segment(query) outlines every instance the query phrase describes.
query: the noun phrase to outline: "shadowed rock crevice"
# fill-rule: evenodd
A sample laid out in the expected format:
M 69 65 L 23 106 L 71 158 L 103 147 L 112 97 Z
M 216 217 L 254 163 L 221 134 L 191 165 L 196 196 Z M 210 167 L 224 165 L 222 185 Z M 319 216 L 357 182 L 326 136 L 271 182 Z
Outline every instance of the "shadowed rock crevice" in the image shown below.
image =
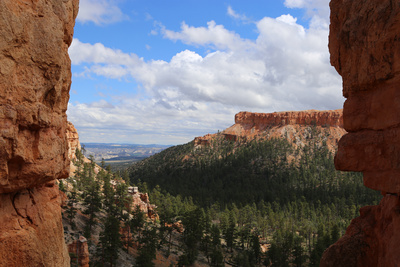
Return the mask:
M 22 172 L 22 169 L 25 162 L 23 158 L 19 156 L 16 156 L 16 157 L 9 159 L 7 163 L 9 180 L 13 180 L 18 179 L 18 178 Z

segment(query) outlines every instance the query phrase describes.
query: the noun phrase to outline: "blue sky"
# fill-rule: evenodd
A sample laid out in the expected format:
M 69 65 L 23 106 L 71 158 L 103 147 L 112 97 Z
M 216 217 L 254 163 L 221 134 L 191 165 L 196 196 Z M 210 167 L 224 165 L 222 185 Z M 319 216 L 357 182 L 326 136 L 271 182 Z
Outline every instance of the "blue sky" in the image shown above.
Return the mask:
M 225 129 L 234 123 L 234 115 L 241 111 L 266 112 L 313 109 L 321 110 L 342 108 L 341 79 L 329 62 L 328 42 L 329 22 L 329 0 L 252 0 L 248 1 L 168 0 L 80 0 L 80 9 L 75 27 L 74 41 L 69 50 L 73 75 L 67 117 L 77 128 L 82 142 L 132 143 L 143 144 L 179 144 L 189 142 L 195 137 Z

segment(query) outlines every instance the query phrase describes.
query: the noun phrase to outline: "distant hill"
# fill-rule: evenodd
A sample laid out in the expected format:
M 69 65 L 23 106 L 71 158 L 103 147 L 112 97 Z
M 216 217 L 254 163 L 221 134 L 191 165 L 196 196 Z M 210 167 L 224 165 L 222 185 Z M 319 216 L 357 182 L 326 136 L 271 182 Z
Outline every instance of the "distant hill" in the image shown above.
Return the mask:
M 148 145 L 136 144 L 128 144 L 106 143 L 83 143 L 85 149 L 84 154 L 86 157 L 93 156 L 95 161 L 99 163 L 104 159 L 105 163 L 112 166 L 111 167 L 115 170 L 123 169 L 133 162 L 139 161 L 162 151 L 171 146 L 152 144 Z
M 146 158 L 159 152 L 171 146 L 152 144 L 148 145 L 136 144 L 128 144 L 106 143 L 83 143 L 85 150 L 85 156 L 93 155 L 95 161 L 108 160 L 126 160 L 140 158 Z

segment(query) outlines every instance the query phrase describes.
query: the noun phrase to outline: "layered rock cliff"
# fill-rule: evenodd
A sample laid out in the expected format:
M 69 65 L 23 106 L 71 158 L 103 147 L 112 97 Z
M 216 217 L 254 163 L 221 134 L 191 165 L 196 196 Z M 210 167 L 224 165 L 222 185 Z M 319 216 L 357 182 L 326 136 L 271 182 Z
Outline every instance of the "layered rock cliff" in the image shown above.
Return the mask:
M 330 4 L 331 10 L 331 21 L 329 43 L 332 64 L 343 78 L 343 94 L 347 99 L 344 105 L 344 127 L 349 133 L 340 140 L 335 162 L 336 168 L 340 170 L 357 171 L 363 172 L 365 185 L 370 188 L 381 191 L 383 198 L 378 206 L 363 207 L 360 211 L 361 216 L 353 220 L 346 233 L 340 240 L 325 251 L 321 261 L 321 266 L 397 266 L 400 261 L 399 235 L 400 231 L 400 198 L 400 144 L 399 140 L 400 124 L 399 110 L 400 94 L 398 87 L 400 83 L 400 44 L 399 40 L 400 24 L 400 2 L 385 0 L 380 1 L 364 0 L 332 0 Z
M 65 134 L 67 125 L 66 114 L 71 79 L 70 60 L 68 54 L 68 48 L 72 41 L 73 29 L 78 10 L 78 0 L 39 0 L 33 1 L 5 0 L 0 2 L 0 96 L 0 262 L 0 266 L 69 266 L 69 258 L 66 246 L 63 240 L 63 234 L 59 192 L 53 180 L 68 177 L 69 167 L 67 139 Z
M 76 159 L 76 155 L 75 154 L 77 149 L 81 150 L 81 145 L 79 139 L 79 135 L 75 127 L 72 123 L 68 121 L 67 124 L 67 128 L 66 133 L 68 145 L 68 157 L 71 161 L 72 163 L 72 160 Z
M 70 171 L 69 173 L 70 177 L 73 177 L 76 170 L 76 167 L 74 163 L 74 160 L 76 160 L 76 149 L 82 150 L 81 149 L 81 145 L 79 139 L 79 135 L 76 129 L 72 123 L 68 121 L 67 124 L 66 134 L 67 138 L 68 148 L 68 157 L 70 161 Z M 84 160 L 87 162 L 91 162 L 85 157 Z M 96 174 L 98 171 L 98 167 L 96 164 Z
M 329 149 L 333 152 L 336 150 L 338 141 L 346 132 L 343 128 L 343 121 L 342 110 L 330 110 L 326 111 L 308 110 L 306 111 L 296 111 L 265 113 L 241 112 L 235 115 L 235 124 L 223 131 L 222 134 L 226 139 L 234 141 L 249 140 L 262 137 L 273 138 L 285 138 L 295 146 L 301 147 L 305 145 L 310 134 L 311 127 L 314 127 L 325 136 L 323 138 Z M 195 146 L 206 146 L 210 144 L 215 135 L 209 134 L 202 137 L 194 138 Z
M 235 124 L 240 124 L 249 128 L 261 129 L 260 130 L 275 126 L 294 125 L 310 125 L 328 127 L 326 126 L 339 127 L 343 128 L 342 110 L 329 110 L 325 111 L 311 110 L 307 110 L 305 111 L 293 111 L 283 112 L 265 113 L 261 113 L 241 112 L 235 115 Z

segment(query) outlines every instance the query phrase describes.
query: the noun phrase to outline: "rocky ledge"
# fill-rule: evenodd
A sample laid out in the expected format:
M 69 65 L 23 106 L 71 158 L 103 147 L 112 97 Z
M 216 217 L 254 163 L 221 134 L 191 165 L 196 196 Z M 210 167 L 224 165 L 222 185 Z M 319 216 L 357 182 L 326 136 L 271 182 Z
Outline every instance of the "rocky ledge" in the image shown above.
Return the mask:
M 296 111 L 277 112 L 271 113 L 261 113 L 245 112 L 241 112 L 235 115 L 235 124 L 239 124 L 246 125 L 251 127 L 264 128 L 275 126 L 292 125 L 308 125 L 338 127 L 343 127 L 343 117 L 342 110 L 340 109 L 338 110 L 334 110 L 320 111 L 316 110 Z

